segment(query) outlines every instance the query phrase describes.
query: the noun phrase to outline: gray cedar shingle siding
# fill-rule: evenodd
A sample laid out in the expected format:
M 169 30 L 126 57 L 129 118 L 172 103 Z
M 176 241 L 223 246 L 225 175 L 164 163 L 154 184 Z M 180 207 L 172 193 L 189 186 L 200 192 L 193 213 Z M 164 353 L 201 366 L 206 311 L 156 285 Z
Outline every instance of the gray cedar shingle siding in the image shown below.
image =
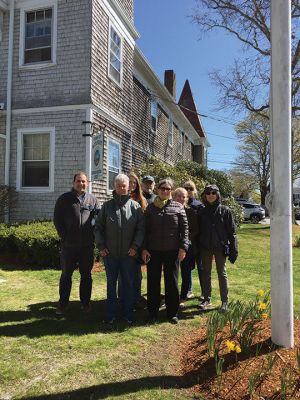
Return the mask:
M 134 0 L 117 0 L 120 5 L 122 8 L 126 16 L 132 21 L 133 21 L 134 9 Z
M 132 121 L 132 89 L 133 85 L 132 80 L 134 48 L 133 50 L 123 37 L 122 55 L 123 65 L 123 74 L 122 87 L 119 87 L 108 75 L 108 46 L 109 24 L 109 18 L 97 1 L 93 3 L 92 43 L 91 94 L 93 104 L 104 106 L 130 126 Z

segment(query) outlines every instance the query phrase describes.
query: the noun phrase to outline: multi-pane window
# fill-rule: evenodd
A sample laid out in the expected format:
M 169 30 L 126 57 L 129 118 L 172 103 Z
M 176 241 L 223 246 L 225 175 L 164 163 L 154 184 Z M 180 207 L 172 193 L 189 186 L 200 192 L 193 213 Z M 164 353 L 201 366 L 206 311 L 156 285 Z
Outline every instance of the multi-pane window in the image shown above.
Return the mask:
M 108 189 L 113 191 L 114 187 L 114 182 L 115 178 L 120 172 L 120 154 L 121 150 L 120 147 L 120 143 L 117 142 L 113 140 L 109 139 L 108 142 Z
M 170 118 L 169 120 L 168 131 L 168 139 L 167 137 L 168 144 L 169 146 L 173 146 L 173 122 Z
M 21 188 L 36 187 L 49 187 L 50 175 L 50 133 L 45 133 L 27 134 L 23 134 L 22 158 L 21 173 Z
M 109 56 L 109 74 L 111 78 L 119 84 L 121 83 L 122 63 L 121 56 L 122 58 L 121 51 L 121 38 L 112 26 L 110 26 L 110 35 Z
M 157 102 L 153 100 L 151 100 L 151 130 L 154 132 L 158 131 L 157 130 Z
M 184 142 L 184 133 L 181 131 L 179 131 L 179 137 L 178 150 L 179 154 L 183 154 Z
M 25 12 L 25 34 L 24 57 L 24 64 L 52 61 L 52 33 L 53 10 L 54 9 L 50 8 L 38 10 Z

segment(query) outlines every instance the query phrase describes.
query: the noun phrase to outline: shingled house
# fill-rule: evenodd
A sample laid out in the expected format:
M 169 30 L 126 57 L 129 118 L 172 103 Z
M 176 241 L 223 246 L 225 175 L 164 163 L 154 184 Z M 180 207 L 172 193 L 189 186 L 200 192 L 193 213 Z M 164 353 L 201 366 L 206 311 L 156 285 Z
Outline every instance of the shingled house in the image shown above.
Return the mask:
M 115 175 L 120 172 L 128 172 L 132 166 L 141 164 L 151 155 L 170 163 L 184 159 L 206 164 L 206 149 L 208 145 L 188 81 L 185 85 L 177 105 L 176 100 L 176 79 L 173 71 L 166 71 L 164 84 L 157 76 L 143 54 L 135 45 L 139 35 L 134 26 L 133 9 L 133 0 L 0 0 L 0 185 L 13 187 L 17 190 L 9 212 L 9 221 L 51 218 L 55 201 L 60 194 L 69 189 L 74 171 L 85 170 L 92 179 L 91 191 L 103 201 L 110 196 Z

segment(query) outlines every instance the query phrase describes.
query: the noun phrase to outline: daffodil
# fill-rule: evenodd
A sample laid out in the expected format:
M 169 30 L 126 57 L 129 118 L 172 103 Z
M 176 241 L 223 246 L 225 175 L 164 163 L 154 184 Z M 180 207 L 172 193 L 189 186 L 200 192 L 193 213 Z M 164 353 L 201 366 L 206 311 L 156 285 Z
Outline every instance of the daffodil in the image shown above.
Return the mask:
M 267 319 L 268 318 L 268 314 L 266 313 L 262 313 L 261 315 L 263 319 Z
M 241 353 L 241 349 L 239 345 L 236 345 L 234 350 L 235 350 L 236 353 Z
M 226 345 L 229 351 L 233 351 L 235 348 L 235 343 L 233 341 L 227 340 L 226 343 Z
M 264 297 L 265 291 L 261 289 L 262 290 L 260 290 L 257 292 L 258 296 L 262 297 L 263 295 Z
M 260 302 L 259 303 L 258 307 L 260 311 L 261 310 L 265 310 L 267 306 L 266 303 Z

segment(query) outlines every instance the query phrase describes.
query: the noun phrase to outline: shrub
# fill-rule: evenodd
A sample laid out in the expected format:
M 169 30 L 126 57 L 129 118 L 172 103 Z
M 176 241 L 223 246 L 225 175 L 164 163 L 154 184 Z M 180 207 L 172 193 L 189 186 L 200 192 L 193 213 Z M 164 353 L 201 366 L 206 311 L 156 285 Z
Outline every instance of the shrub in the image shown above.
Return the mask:
M 294 241 L 294 247 L 300 247 L 300 236 L 296 235 Z

